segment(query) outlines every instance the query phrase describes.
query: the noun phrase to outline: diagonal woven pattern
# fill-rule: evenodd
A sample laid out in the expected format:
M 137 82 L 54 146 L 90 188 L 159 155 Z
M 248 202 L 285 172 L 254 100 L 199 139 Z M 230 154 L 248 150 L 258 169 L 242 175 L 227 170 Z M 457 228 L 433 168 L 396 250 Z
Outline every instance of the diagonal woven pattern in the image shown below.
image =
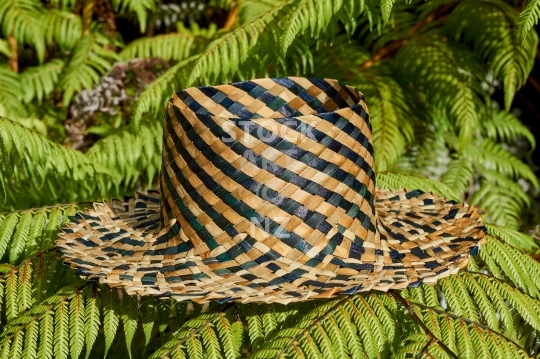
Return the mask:
M 79 214 L 63 233 L 58 243 L 71 266 L 77 268 L 80 275 L 125 288 L 129 294 L 153 295 L 200 302 L 211 300 L 261 301 L 287 303 L 375 289 L 379 290 L 400 289 L 426 282 L 432 283 L 463 268 L 485 238 L 480 216 L 473 207 L 454 203 L 432 194 L 419 191 L 376 191 L 371 131 L 367 109 L 361 93 L 334 80 L 297 78 L 255 80 L 213 87 L 190 88 L 174 95 L 167 105 L 160 192 L 138 193 L 135 197 L 98 204 L 84 214 Z

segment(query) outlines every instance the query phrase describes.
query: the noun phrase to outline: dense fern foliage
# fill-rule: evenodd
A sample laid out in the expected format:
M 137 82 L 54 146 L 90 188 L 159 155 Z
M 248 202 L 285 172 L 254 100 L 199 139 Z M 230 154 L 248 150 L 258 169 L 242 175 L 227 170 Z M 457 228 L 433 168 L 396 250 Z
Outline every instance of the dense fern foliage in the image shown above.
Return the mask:
M 0 0 L 0 254 L 0 358 L 243 358 L 412 358 L 531 358 L 540 356 L 540 242 L 519 231 L 521 214 L 530 204 L 530 196 L 539 186 L 536 176 L 514 151 L 518 143 L 534 149 L 535 139 L 512 110 L 513 98 L 530 74 L 537 51 L 538 37 L 532 28 L 540 16 L 540 1 L 466 0 L 400 1 L 388 0 L 161 0 Z M 365 93 L 372 123 L 378 187 L 420 189 L 476 205 L 481 210 L 489 239 L 463 272 L 440 281 L 435 287 L 426 285 L 388 293 L 373 292 L 290 305 L 251 304 L 199 305 L 145 297 L 138 298 L 97 283 L 84 281 L 64 265 L 54 243 L 60 227 L 94 200 L 132 194 L 135 189 L 155 188 L 159 171 L 164 104 L 172 93 L 187 86 L 222 83 L 233 80 L 286 75 L 338 78 Z

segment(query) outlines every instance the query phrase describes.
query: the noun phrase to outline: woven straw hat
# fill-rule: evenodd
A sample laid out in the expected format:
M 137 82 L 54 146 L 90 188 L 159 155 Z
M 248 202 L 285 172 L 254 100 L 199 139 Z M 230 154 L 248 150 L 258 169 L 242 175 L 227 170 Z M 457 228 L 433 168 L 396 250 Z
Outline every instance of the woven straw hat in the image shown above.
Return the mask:
M 435 283 L 437 279 L 457 272 L 485 240 L 484 228 L 477 210 L 465 204 L 457 204 L 433 194 L 406 190 L 391 191 L 376 189 L 371 131 L 367 107 L 360 92 L 335 80 L 292 77 L 254 80 L 213 87 L 190 88 L 173 95 L 167 106 L 164 133 L 160 191 L 137 193 L 135 197 L 95 204 L 93 209 L 76 215 L 57 241 L 69 264 L 83 277 L 95 278 L 114 287 L 122 287 L 130 294 L 149 295 L 201 302 L 211 300 L 248 302 L 257 301 L 287 303 L 370 290 L 400 289 L 425 283 Z

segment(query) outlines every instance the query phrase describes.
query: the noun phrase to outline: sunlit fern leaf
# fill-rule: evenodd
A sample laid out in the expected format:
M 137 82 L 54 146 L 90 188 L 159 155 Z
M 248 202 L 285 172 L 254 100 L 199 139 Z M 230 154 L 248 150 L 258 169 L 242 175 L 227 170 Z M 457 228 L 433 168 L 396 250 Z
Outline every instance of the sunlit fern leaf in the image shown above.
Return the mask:
M 45 12 L 43 22 L 43 30 L 46 36 L 47 45 L 57 44 L 62 51 L 69 51 L 76 45 L 82 35 L 82 21 L 80 17 L 69 11 L 65 11 L 52 9 Z
M 63 61 L 59 59 L 52 59 L 51 61 L 39 66 L 26 68 L 20 75 L 21 84 L 24 89 L 24 102 L 29 103 L 37 99 L 39 104 L 48 95 L 53 92 L 58 81 L 59 76 L 65 65 Z
M 83 350 L 85 339 L 85 298 L 82 292 L 76 292 L 69 304 L 69 350 L 72 358 L 78 358 Z
M 220 334 L 220 331 L 228 331 L 224 328 L 234 325 L 226 312 L 218 312 L 216 313 L 204 313 L 186 321 L 182 327 L 172 335 L 170 339 L 149 358 L 153 359 L 170 357 L 175 358 L 187 357 L 192 358 L 202 358 L 204 352 L 214 354 L 213 358 L 229 358 L 239 346 L 238 341 L 242 342 L 242 337 L 237 335 Z
M 261 34 L 265 32 L 271 32 L 273 28 L 268 26 L 273 21 L 277 15 L 282 13 L 283 9 L 294 0 L 283 0 L 251 20 L 230 32 L 211 42 L 200 56 L 196 58 L 190 66 L 192 66 L 183 86 L 190 86 L 197 83 L 213 81 L 219 76 L 224 79 L 228 79 L 237 72 L 239 65 L 243 63 L 247 58 L 250 52 L 256 45 Z M 267 33 L 266 39 L 271 38 L 271 34 Z
M 89 89 L 99 81 L 100 76 L 109 70 L 113 61 L 119 61 L 120 59 L 117 54 L 103 47 L 103 38 L 91 33 L 89 33 L 80 38 L 69 61 L 63 71 L 58 86 L 63 92 L 63 105 L 67 106 L 75 93 L 83 88 Z
M 116 175 L 129 187 L 133 186 L 136 181 L 140 178 L 142 174 L 146 174 L 146 183 L 149 188 L 161 165 L 161 155 L 162 127 L 160 122 L 156 121 L 144 121 L 135 131 L 132 127 L 128 127 L 124 130 L 100 140 L 95 143 L 87 153 L 86 156 L 92 162 L 115 171 Z
M 99 285 L 93 283 L 91 289 L 87 297 L 85 305 L 84 324 L 85 337 L 86 351 L 86 359 L 90 357 L 92 348 L 98 336 L 99 331 L 101 327 L 101 299 L 99 291 Z
M 6 192 L 5 200 L 0 204 L 0 208 L 29 207 L 42 205 L 44 200 L 48 203 L 52 201 L 72 201 L 80 195 L 85 196 L 96 192 L 96 186 L 102 188 L 110 186 L 111 176 L 107 174 L 107 169 L 93 162 L 81 153 L 52 142 L 5 118 L 0 118 L 0 175 L 3 179 L 2 183 L 7 183 L 11 190 Z M 64 185 L 57 188 L 58 182 Z M 23 186 L 26 190 L 18 190 Z M 67 182 L 70 186 L 64 186 Z
M 390 17 L 395 0 L 381 0 L 381 7 L 383 19 L 384 22 L 387 22 L 390 18 Z
M 6 67 L 0 65 L 0 116 L 9 116 L 15 118 L 24 117 L 27 115 L 27 111 L 19 99 L 24 95 L 23 87 L 21 83 L 21 79 L 12 71 Z
M 137 16 L 141 33 L 143 33 L 146 29 L 148 16 L 148 12 L 155 10 L 156 4 L 156 0 L 112 0 L 112 3 L 116 10 L 120 12 L 134 12 Z
M 38 356 L 43 357 L 51 357 L 53 353 L 56 358 L 67 358 L 69 350 L 69 303 L 78 291 L 82 290 L 86 285 L 84 283 L 82 287 L 64 287 L 56 293 L 39 304 L 20 314 L 20 316 L 9 321 L 0 336 L 0 350 L 4 350 L 17 335 L 23 335 L 29 328 L 30 324 L 40 322 L 40 335 L 38 352 Z M 32 347 L 21 349 L 28 352 L 36 352 L 36 339 L 24 342 Z
M 102 285 L 101 290 L 102 297 L 104 316 L 104 322 L 103 326 L 105 341 L 105 346 L 104 355 L 106 356 L 116 335 L 116 334 L 120 319 L 120 311 L 118 295 L 118 290 L 114 288 L 108 288 Z
M 137 297 L 123 293 L 124 294 L 119 305 L 120 309 L 122 322 L 125 335 L 125 339 L 126 343 L 127 351 L 130 358 L 132 357 L 132 344 L 134 336 L 138 326 L 139 308 Z
M 41 2 L 32 0 L 4 0 L 0 2 L 0 24 L 3 37 L 6 39 L 13 35 L 20 45 L 27 44 L 34 46 L 38 58 L 41 63 L 44 59 L 45 55 L 45 43 L 43 33 L 41 30 L 41 22 L 43 19 L 44 8 Z
M 463 36 L 465 42 L 472 44 L 477 54 L 486 61 L 488 68 L 496 78 L 500 78 L 505 90 L 505 108 L 509 111 L 516 90 L 525 83 L 534 63 L 534 55 L 538 39 L 536 33 L 529 31 L 521 45 L 517 35 L 518 27 L 518 14 L 513 7 L 500 1 L 473 0 L 460 2 L 456 8 L 452 11 L 445 25 L 445 29 L 451 38 L 457 39 Z
M 525 7 L 520 15 L 519 32 L 519 40 L 523 43 L 528 35 L 531 31 L 530 30 L 534 25 L 538 23 L 538 19 L 540 18 L 540 0 L 528 0 Z
M 425 178 L 397 173 L 387 172 L 385 173 L 377 173 L 377 187 L 384 189 L 391 189 L 395 190 L 404 188 L 411 190 L 419 189 L 425 192 L 433 192 L 449 199 L 459 201 L 459 196 L 454 189 L 441 182 Z
M 356 19 L 366 11 L 370 20 L 372 19 L 370 6 L 376 5 L 368 1 L 340 0 L 336 1 L 332 0 L 328 1 L 306 0 L 293 0 L 290 5 L 284 9 L 285 13 L 284 20 L 280 23 L 279 40 L 279 44 L 283 55 L 298 36 L 303 34 L 309 31 L 309 35 L 313 38 L 317 38 L 323 34 L 334 34 L 337 30 L 337 22 L 340 21 L 348 28 L 352 28 L 356 23 Z
M 157 304 L 154 298 L 148 297 L 143 297 L 140 302 L 141 322 L 145 340 L 145 349 L 150 342 L 152 338 L 152 333 L 156 319 L 156 310 Z
M 174 33 L 162 34 L 151 37 L 142 38 L 132 42 L 125 47 L 119 55 L 124 59 L 152 57 L 159 57 L 166 61 L 180 61 L 198 53 L 204 49 L 215 35 L 217 31 L 217 27 L 212 23 L 208 29 L 201 29 L 194 22 L 189 29 L 184 27 L 181 23 L 178 26 L 178 31 Z
M 462 45 L 441 41 L 441 33 L 436 28 L 406 43 L 398 52 L 394 61 L 397 78 L 404 87 L 424 94 L 432 109 L 441 108 L 445 110 L 459 132 L 461 145 L 467 144 L 479 126 L 478 107 L 482 102 L 485 94 L 480 85 L 480 81 L 483 80 L 483 70 L 478 58 Z M 448 92 L 455 95 L 448 97 Z
M 308 357 L 329 357 L 341 350 L 345 350 L 345 353 L 357 353 L 361 351 L 363 356 L 371 358 L 380 356 L 389 346 L 389 332 L 390 328 L 386 328 L 380 321 L 377 314 L 379 310 L 387 311 L 382 305 L 375 301 L 366 301 L 366 297 L 361 295 L 328 301 L 324 301 L 316 304 L 308 311 L 290 318 L 278 332 L 267 339 L 265 343 L 251 354 L 253 358 L 270 358 L 285 357 L 290 355 Z M 331 324 L 340 322 L 339 326 Z M 330 340 L 330 338 L 337 338 L 337 340 Z M 379 307 L 377 311 L 372 308 Z
M 492 110 L 490 114 L 483 119 L 481 124 L 482 124 L 483 131 L 487 137 L 494 141 L 514 142 L 519 136 L 522 136 L 528 140 L 532 148 L 535 148 L 536 144 L 535 138 L 531 131 L 513 114 L 502 110 Z
M 238 16 L 240 21 L 238 22 L 241 24 L 248 22 L 252 19 L 269 10 L 278 3 L 283 0 L 243 0 L 237 4 L 239 9 Z
M 488 240 L 479 253 L 481 259 L 486 262 L 486 267 L 496 277 L 503 280 L 508 280 L 521 290 L 535 298 L 540 298 L 540 264 L 529 256 L 488 235 Z
M 492 224 L 485 224 L 489 234 L 498 238 L 504 241 L 513 247 L 529 252 L 533 252 L 533 251 L 538 249 L 540 245 L 530 236 L 524 233 L 505 227 L 499 226 Z

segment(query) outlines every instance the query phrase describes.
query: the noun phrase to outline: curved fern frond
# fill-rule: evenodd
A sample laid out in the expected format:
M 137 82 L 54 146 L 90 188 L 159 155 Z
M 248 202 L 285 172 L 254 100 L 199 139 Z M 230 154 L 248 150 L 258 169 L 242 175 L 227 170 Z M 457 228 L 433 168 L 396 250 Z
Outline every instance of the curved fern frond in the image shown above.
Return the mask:
M 533 32 L 528 32 L 521 45 L 517 35 L 518 27 L 518 13 L 509 5 L 499 1 L 474 0 L 460 2 L 450 15 L 445 25 L 446 32 L 453 38 L 457 39 L 463 36 L 465 42 L 472 44 L 477 54 L 486 61 L 489 71 L 492 71 L 495 77 L 501 79 L 505 92 L 505 108 L 509 111 L 516 90 L 524 84 L 534 64 L 534 56 L 538 39 L 537 35 Z
M 111 62 L 119 59 L 117 54 L 102 47 L 97 36 L 90 33 L 80 38 L 74 50 L 70 60 L 65 67 L 58 85 L 63 91 L 63 105 L 67 106 L 75 93 L 83 88 L 90 89 L 95 83 L 99 82 L 100 75 L 104 74 L 112 66 Z
M 45 43 L 41 25 L 44 9 L 43 5 L 39 1 L 29 0 L 5 0 L 0 3 L 0 24 L 3 37 L 6 39 L 13 35 L 19 44 L 29 44 L 34 46 L 40 63 L 43 62 L 45 54 Z
M 39 103 L 48 95 L 54 91 L 56 83 L 58 82 L 59 76 L 64 67 L 64 62 L 59 59 L 52 59 L 52 60 L 40 66 L 26 68 L 20 75 L 21 79 L 21 84 L 24 89 L 24 96 L 23 101 L 29 103 L 36 99 Z
M 522 178 L 531 182 L 534 187 L 539 188 L 538 180 L 532 169 L 509 152 L 505 150 L 502 146 L 488 139 L 485 139 L 479 143 L 477 142 L 470 142 L 463 150 L 463 155 L 473 162 L 479 164 L 487 169 L 497 170 L 501 174 L 516 178 Z
M 480 86 L 483 70 L 477 58 L 467 48 L 439 40 L 442 36 L 438 30 L 433 30 L 408 42 L 398 52 L 395 59 L 395 66 L 398 78 L 403 85 L 425 95 L 431 107 L 435 109 L 440 108 L 446 110 L 449 118 L 453 120 L 460 135 L 460 142 L 461 146 L 465 145 L 472 137 L 475 131 L 479 128 L 478 107 L 482 102 L 484 92 Z M 455 96 L 447 96 L 450 91 Z
M 482 122 L 483 131 L 487 137 L 494 141 L 512 142 L 515 141 L 518 136 L 524 136 L 534 149 L 536 145 L 536 141 L 534 136 L 528 128 L 513 114 L 505 111 L 492 111 L 489 116 L 485 117 Z
M 519 32 L 519 40 L 523 43 L 525 39 L 530 32 L 531 28 L 538 23 L 538 19 L 540 18 L 540 1 L 536 0 L 528 0 L 525 7 L 520 15 Z

